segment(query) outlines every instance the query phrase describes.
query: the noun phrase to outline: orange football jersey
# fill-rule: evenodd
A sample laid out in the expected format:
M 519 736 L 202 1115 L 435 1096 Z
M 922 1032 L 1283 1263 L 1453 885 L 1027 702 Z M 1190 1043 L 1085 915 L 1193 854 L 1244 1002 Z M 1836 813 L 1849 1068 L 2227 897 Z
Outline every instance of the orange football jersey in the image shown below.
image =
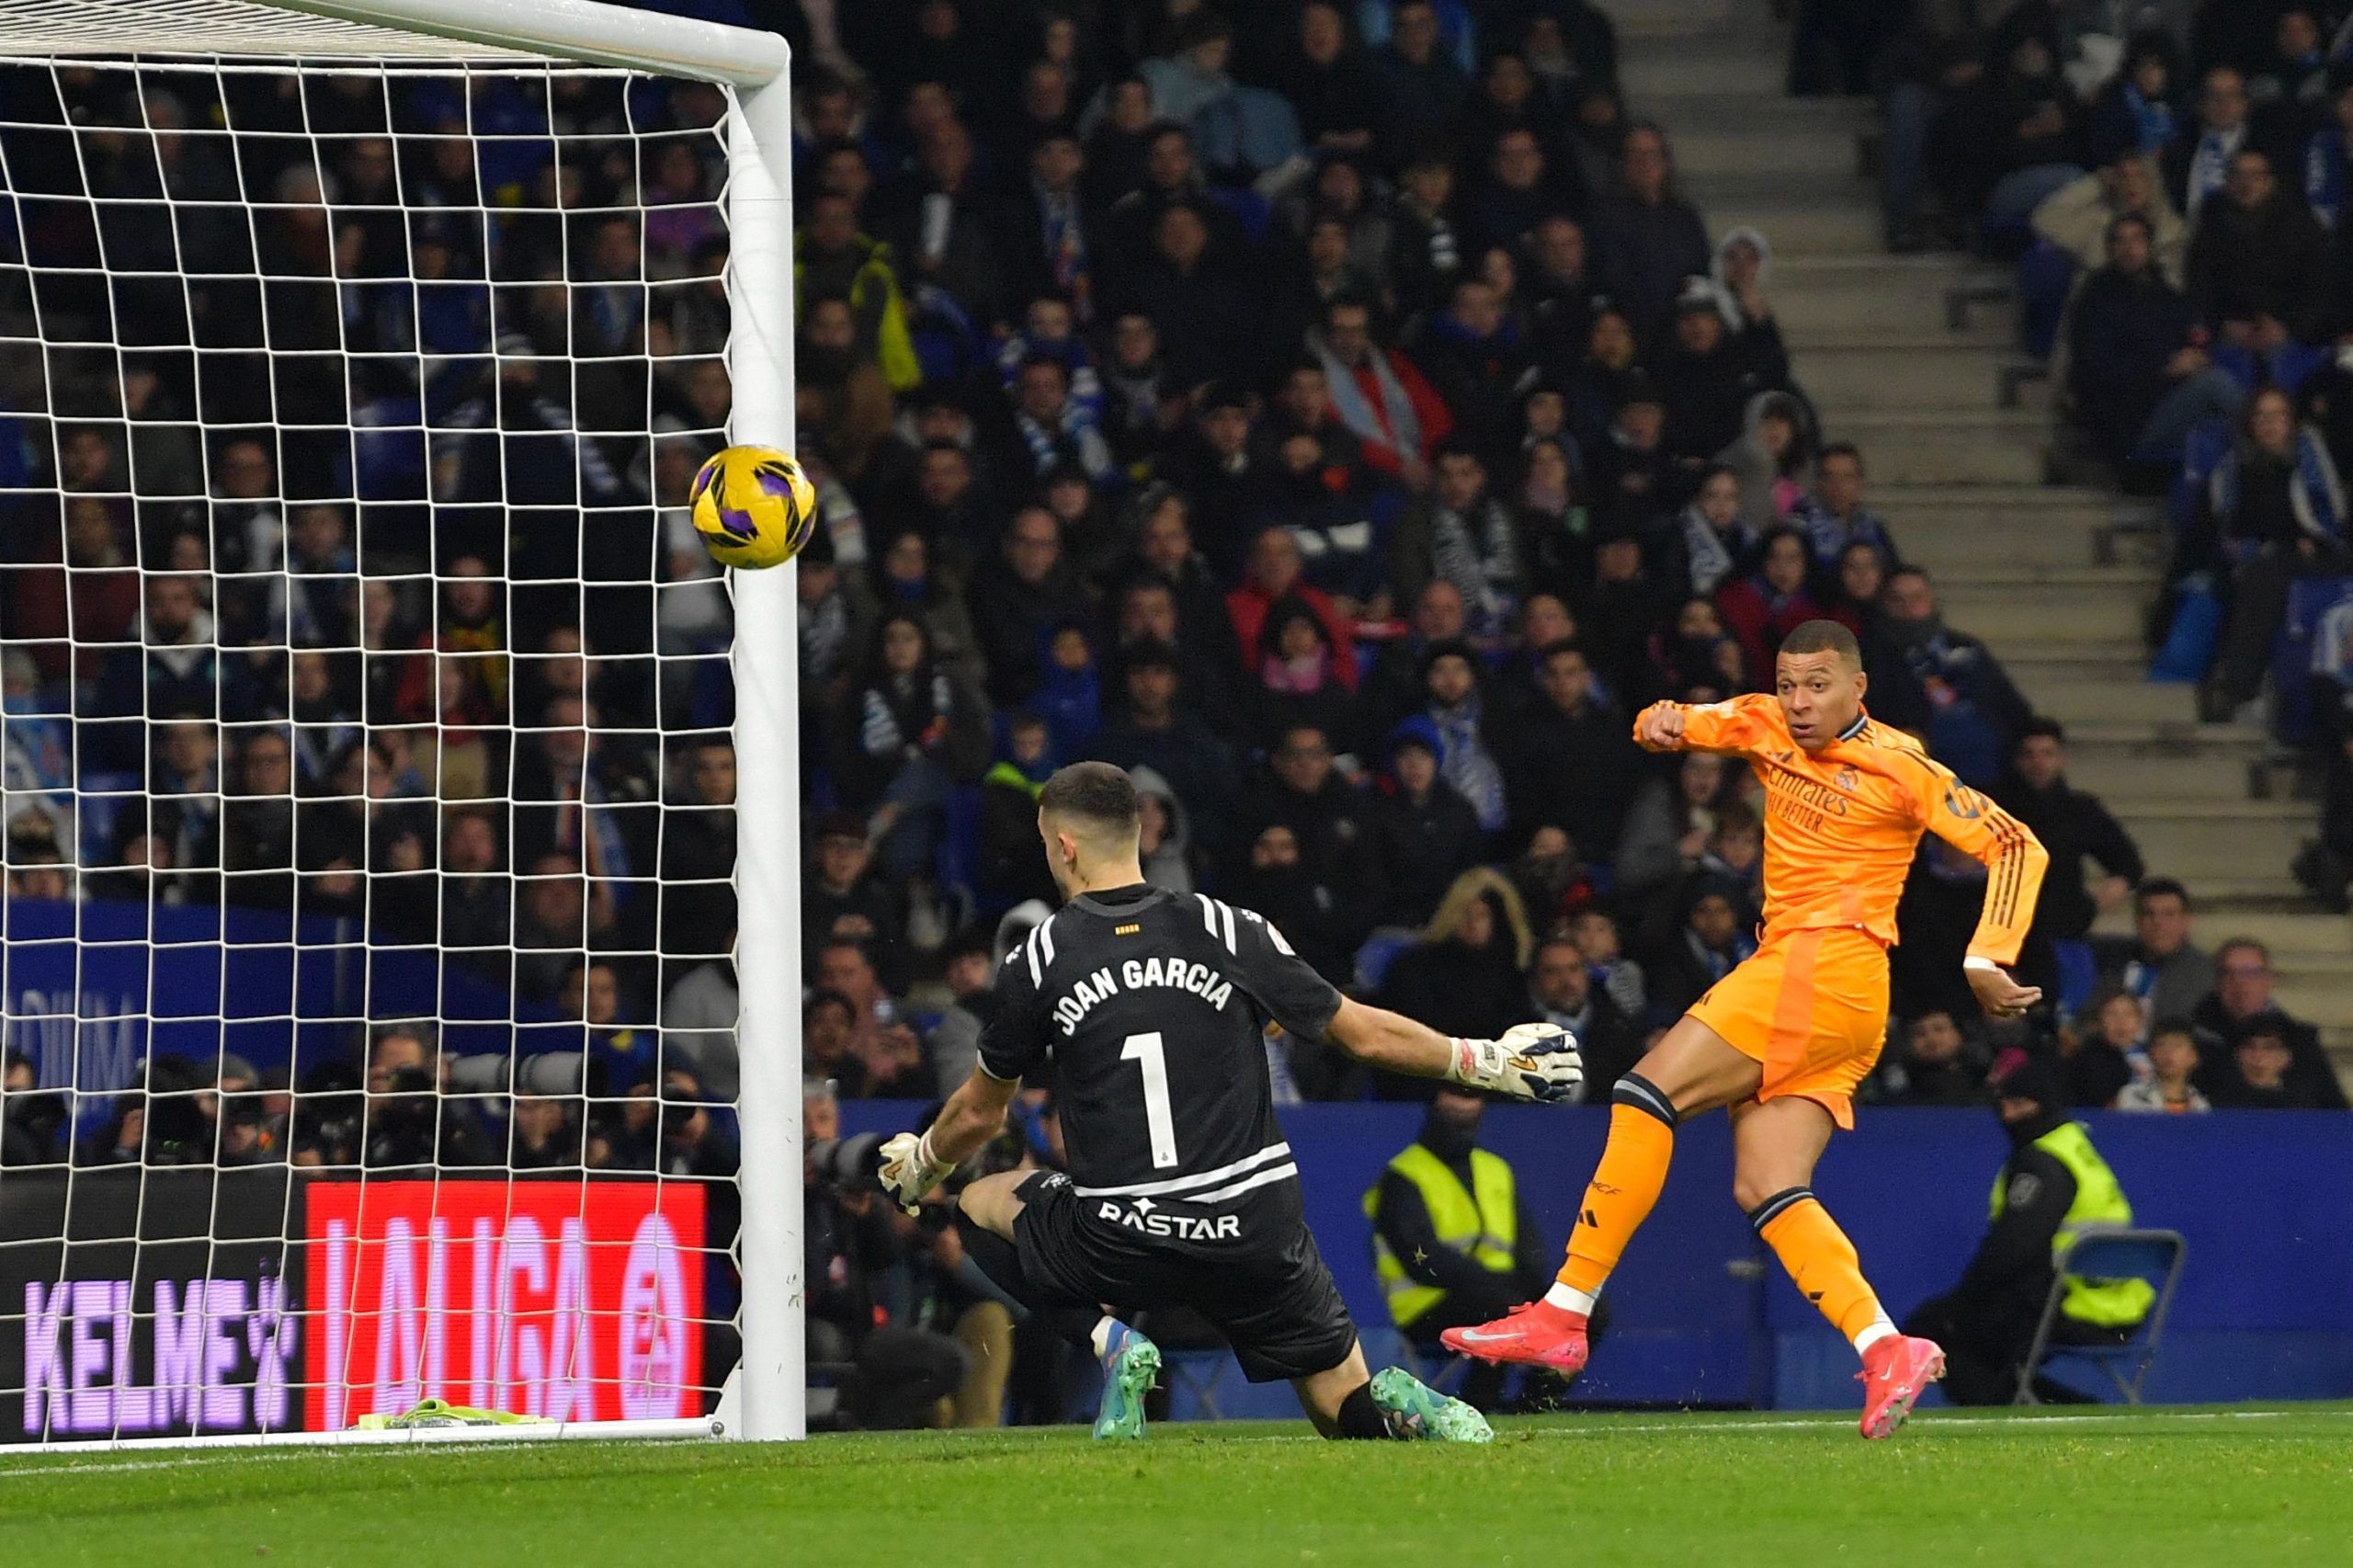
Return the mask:
M 2049 856 L 2029 830 L 1927 756 L 1918 740 L 1864 716 L 1823 751 L 1808 754 L 1790 735 L 1775 696 L 1753 693 L 1710 705 L 1673 705 L 1685 715 L 1684 748 L 1747 757 L 1768 788 L 1764 865 L 1766 935 L 1818 927 L 1857 927 L 1889 944 L 1897 939 L 1896 909 L 1922 832 L 1932 832 L 1988 867 L 1984 909 L 1967 954 L 2004 964 L 2014 962 L 2032 915 Z

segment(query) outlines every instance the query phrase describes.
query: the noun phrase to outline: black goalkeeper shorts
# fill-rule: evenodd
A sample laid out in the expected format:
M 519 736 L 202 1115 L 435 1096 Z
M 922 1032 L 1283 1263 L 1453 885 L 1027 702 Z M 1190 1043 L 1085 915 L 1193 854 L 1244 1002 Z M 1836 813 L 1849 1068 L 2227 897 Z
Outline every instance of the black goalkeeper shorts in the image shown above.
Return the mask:
M 1161 1244 L 1098 1214 L 1100 1200 L 1082 1198 L 1061 1173 L 1038 1172 L 1017 1189 L 1025 1206 L 1015 1225 L 1015 1240 L 1027 1284 L 1046 1304 L 1110 1307 L 1119 1312 L 1187 1307 L 1198 1312 L 1226 1337 L 1245 1376 L 1253 1382 L 1299 1379 L 1331 1369 L 1344 1362 L 1358 1341 L 1357 1331 L 1309 1230 L 1290 1219 L 1262 1241 L 1245 1234 L 1241 1240 L 1218 1244 L 1214 1256 Z

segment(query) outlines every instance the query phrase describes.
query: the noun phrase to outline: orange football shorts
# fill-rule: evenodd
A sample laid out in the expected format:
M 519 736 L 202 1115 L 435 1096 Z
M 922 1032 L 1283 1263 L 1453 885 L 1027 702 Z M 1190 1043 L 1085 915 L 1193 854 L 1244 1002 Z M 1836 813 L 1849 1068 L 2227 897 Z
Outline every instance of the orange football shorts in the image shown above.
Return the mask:
M 1870 935 L 1854 928 L 1811 928 L 1768 936 L 1763 947 L 1705 993 L 1688 1013 L 1763 1067 L 1763 1080 L 1754 1098 L 1760 1102 L 1789 1096 L 1823 1104 L 1841 1129 L 1852 1129 L 1852 1094 L 1878 1060 L 1885 1040 L 1889 1013 L 1889 967 L 1885 948 Z

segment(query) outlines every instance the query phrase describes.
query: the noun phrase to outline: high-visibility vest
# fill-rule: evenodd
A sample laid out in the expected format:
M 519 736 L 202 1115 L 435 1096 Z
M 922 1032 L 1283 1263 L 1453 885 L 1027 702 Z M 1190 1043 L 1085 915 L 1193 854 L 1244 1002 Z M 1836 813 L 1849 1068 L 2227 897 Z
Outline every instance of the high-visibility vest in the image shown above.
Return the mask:
M 2067 1121 L 2032 1142 L 2032 1146 L 2051 1154 L 2065 1166 L 2075 1181 L 2075 1194 L 2052 1240 L 2054 1265 L 2087 1225 L 2130 1226 L 2133 1211 L 2111 1169 L 2097 1151 L 2080 1122 Z M 2073 1277 L 2067 1280 L 2060 1309 L 2070 1319 L 2096 1327 L 2122 1328 L 2138 1324 L 2145 1318 L 2154 1300 L 2154 1288 L 2143 1278 L 2107 1279 Z M 1992 1219 L 1998 1220 L 2006 1210 L 2007 1166 L 1995 1176 L 1990 1203 Z
M 1487 1151 L 1474 1149 L 1471 1154 L 1472 1190 L 1466 1190 L 1458 1175 L 1426 1146 L 1416 1142 L 1394 1157 L 1386 1168 L 1410 1181 L 1423 1199 L 1440 1243 L 1472 1256 L 1483 1268 L 1505 1274 L 1514 1268 L 1517 1217 L 1515 1180 L 1509 1164 Z M 1406 1329 L 1444 1296 L 1443 1289 L 1415 1280 L 1381 1235 L 1376 1223 L 1372 1240 L 1376 1270 L 1396 1327 Z M 1366 1192 L 1362 1201 L 1367 1219 L 1378 1219 L 1379 1184 Z

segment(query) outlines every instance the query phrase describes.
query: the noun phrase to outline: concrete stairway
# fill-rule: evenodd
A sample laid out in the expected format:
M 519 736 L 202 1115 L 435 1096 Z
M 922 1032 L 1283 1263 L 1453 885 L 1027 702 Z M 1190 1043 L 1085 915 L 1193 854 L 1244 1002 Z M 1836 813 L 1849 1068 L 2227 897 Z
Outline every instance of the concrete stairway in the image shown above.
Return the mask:
M 2190 688 L 2147 684 L 2142 629 L 2163 562 L 2152 508 L 2101 491 L 2045 484 L 2051 426 L 2047 390 L 2030 384 L 2009 408 L 1999 398 L 2001 369 L 2018 361 L 2012 306 L 1981 303 L 1949 322 L 1946 296 L 1958 285 L 2006 283 L 2007 273 L 1958 256 L 1892 256 L 1882 251 L 1875 188 L 1857 174 L 1857 135 L 1872 122 L 1867 102 L 1785 97 L 1786 34 L 1762 0 L 1603 0 L 1620 24 L 1631 108 L 1667 127 L 1684 185 L 1718 235 L 1737 222 L 1760 228 L 1777 253 L 1769 292 L 1802 382 L 1820 406 L 1828 436 L 1858 442 L 1869 464 L 1871 506 L 1889 520 L 1905 554 L 1935 574 L 1952 625 L 1987 639 L 2035 705 L 2069 726 L 2075 782 L 2101 794 L 2135 835 L 2154 873 L 2179 876 L 2200 899 L 2199 937 L 2209 945 L 2242 931 L 2271 943 L 2280 968 L 2282 1005 L 2324 1025 L 2344 1067 L 2353 1065 L 2353 925 L 2311 910 L 2287 869 L 2316 813 L 2270 765 L 2260 727 L 2199 724 Z

